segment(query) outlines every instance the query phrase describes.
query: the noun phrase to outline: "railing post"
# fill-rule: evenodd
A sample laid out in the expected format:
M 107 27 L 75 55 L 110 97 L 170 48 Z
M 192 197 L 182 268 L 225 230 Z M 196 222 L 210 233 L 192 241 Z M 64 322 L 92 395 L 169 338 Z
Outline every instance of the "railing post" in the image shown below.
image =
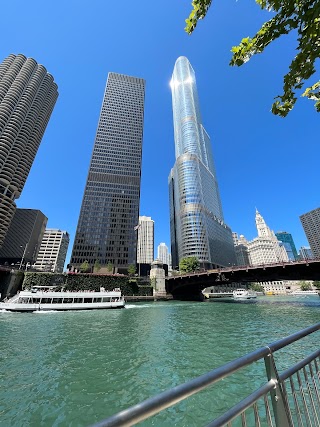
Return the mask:
M 286 397 L 284 393 L 282 384 L 280 383 L 278 374 L 273 355 L 271 350 L 269 348 L 269 354 L 264 357 L 265 364 L 268 380 L 274 380 L 276 384 L 274 389 L 270 392 L 271 396 L 272 404 L 275 419 L 276 427 L 293 427 L 292 417 L 288 406 Z

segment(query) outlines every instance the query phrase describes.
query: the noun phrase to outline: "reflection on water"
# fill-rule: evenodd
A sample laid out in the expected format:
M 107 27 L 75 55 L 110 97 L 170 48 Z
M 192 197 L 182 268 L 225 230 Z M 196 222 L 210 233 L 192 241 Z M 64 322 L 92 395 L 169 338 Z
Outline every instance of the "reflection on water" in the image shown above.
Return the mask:
M 311 295 L 306 296 L 262 296 L 255 299 L 241 300 L 234 300 L 232 297 L 228 298 L 213 298 L 204 302 L 211 303 L 220 303 L 225 304 L 223 303 L 240 304 L 261 304 L 286 305 L 290 304 L 290 306 L 303 306 L 307 307 L 309 306 L 320 307 L 320 300 L 319 296 Z
M 250 351 L 318 322 L 319 316 L 320 298 L 316 296 L 304 297 L 259 297 L 254 301 L 225 303 L 165 302 L 128 304 L 125 310 L 114 310 L 78 312 L 29 313 L 0 313 L 0 344 L 1 348 L 0 385 L 0 426 L 87 426 L 162 391 L 200 375 Z M 203 425 L 263 382 L 265 378 L 263 364 L 257 363 L 247 369 L 170 409 L 143 424 L 163 426 L 198 426 Z M 284 368 L 318 347 L 319 336 L 315 334 L 297 345 L 293 345 L 289 353 L 278 355 L 280 366 Z

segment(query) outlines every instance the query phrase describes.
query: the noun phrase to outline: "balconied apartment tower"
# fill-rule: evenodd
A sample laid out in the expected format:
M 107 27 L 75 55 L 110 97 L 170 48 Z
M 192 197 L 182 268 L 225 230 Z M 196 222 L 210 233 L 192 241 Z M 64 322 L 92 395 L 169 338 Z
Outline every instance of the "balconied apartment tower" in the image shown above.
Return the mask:
M 34 59 L 19 55 L 10 54 L 0 65 L 0 248 L 3 242 L 16 208 L 15 201 L 20 196 L 55 104 L 58 96 L 57 86 L 53 78 L 42 65 L 38 65 Z
M 92 268 L 96 260 L 102 267 L 110 263 L 114 266 L 114 271 L 125 271 L 128 265 L 136 263 L 137 234 L 134 228 L 138 225 L 139 212 L 142 146 L 144 109 L 145 83 L 143 79 L 115 73 L 109 73 L 106 86 L 88 175 L 81 208 L 71 259 L 71 265 L 78 267 L 87 260 Z
M 236 263 L 235 254 L 231 229 L 224 222 L 221 203 L 209 136 L 203 126 L 201 116 L 194 70 L 186 57 L 179 57 L 175 64 L 171 82 L 173 110 L 174 133 L 176 162 L 169 176 L 170 217 L 172 265 L 175 269 L 183 257 L 195 256 L 199 260 L 202 267 L 209 268 L 216 266 L 228 266 Z

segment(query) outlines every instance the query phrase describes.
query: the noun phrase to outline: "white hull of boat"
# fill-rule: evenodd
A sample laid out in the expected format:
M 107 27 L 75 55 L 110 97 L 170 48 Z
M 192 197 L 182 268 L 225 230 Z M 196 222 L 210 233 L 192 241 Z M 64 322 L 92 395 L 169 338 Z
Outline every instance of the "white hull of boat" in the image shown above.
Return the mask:
M 109 309 L 124 308 L 125 306 L 124 300 L 123 302 L 102 303 L 98 303 L 66 304 L 55 304 L 54 306 L 51 304 L 28 304 L 0 303 L 0 310 L 12 311 L 21 312 L 49 311 L 65 311 L 76 310 Z
M 43 291 L 33 290 L 31 291 L 22 291 L 7 301 L 0 303 L 0 310 L 19 312 L 55 311 L 84 310 L 110 309 L 125 308 L 125 301 L 120 291 L 114 291 L 88 292 L 84 291 L 72 292 L 67 292 Z
M 236 300 L 243 300 L 256 299 L 257 297 L 256 293 L 255 293 L 251 291 L 251 292 L 245 289 L 238 289 L 234 291 L 233 292 L 233 299 Z
M 294 291 L 290 294 L 293 296 L 306 296 L 315 295 L 319 295 L 319 291 L 313 290 L 315 291 L 311 290 L 313 291 Z

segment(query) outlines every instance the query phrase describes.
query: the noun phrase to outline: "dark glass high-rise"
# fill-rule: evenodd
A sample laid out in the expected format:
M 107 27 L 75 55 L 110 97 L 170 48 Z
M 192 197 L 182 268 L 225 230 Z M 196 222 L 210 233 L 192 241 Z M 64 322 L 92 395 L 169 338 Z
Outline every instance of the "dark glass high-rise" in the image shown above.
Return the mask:
M 145 83 L 143 79 L 115 73 L 109 73 L 105 90 L 90 166 L 85 189 L 70 263 L 77 268 L 87 260 L 92 270 L 96 261 L 103 267 L 110 263 L 116 271 L 124 271 L 131 264 L 136 264 L 136 245 L 137 233 L 134 228 L 138 224 L 139 212 L 142 147 L 144 110 Z

